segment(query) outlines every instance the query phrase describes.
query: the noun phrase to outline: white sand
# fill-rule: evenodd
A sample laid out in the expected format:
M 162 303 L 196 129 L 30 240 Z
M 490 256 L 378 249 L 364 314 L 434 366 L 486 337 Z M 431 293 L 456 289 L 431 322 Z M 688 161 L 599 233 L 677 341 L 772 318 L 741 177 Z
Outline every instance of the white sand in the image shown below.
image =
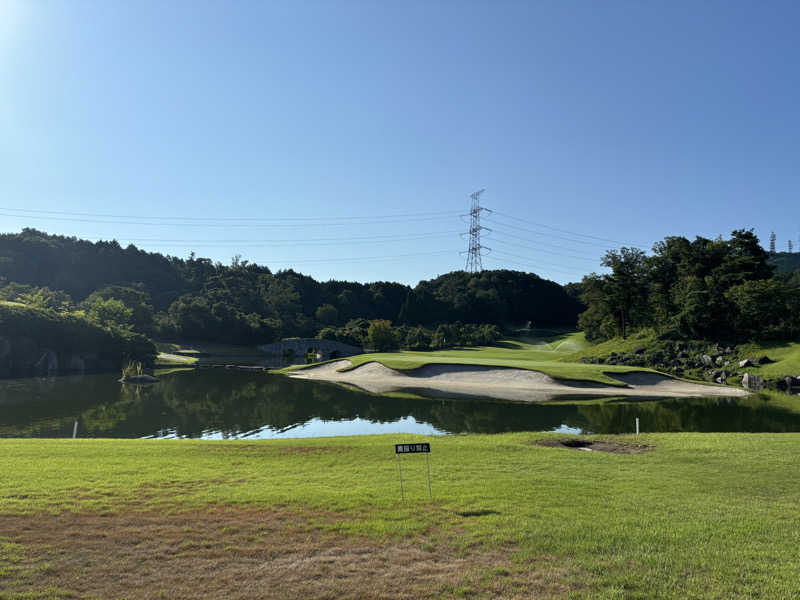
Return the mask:
M 737 396 L 748 395 L 744 389 L 691 383 L 649 372 L 615 373 L 608 375 L 624 383 L 625 387 L 617 387 L 594 382 L 555 379 L 542 373 L 523 369 L 469 365 L 430 364 L 410 371 L 398 371 L 372 361 L 349 371 L 339 372 L 352 364 L 347 360 L 340 360 L 318 366 L 291 372 L 292 377 L 351 384 L 373 393 L 384 393 L 398 391 L 409 391 L 431 396 L 464 396 L 535 402 L 549 400 L 559 396 L 621 396 L 646 397 Z

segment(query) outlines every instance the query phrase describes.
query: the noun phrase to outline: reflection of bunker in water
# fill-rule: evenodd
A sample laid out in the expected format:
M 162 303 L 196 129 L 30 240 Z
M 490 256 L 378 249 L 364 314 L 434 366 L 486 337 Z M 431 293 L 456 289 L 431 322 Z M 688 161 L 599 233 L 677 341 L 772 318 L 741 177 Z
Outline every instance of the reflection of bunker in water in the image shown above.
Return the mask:
M 311 354 L 315 356 L 317 360 L 326 360 L 355 355 L 363 352 L 362 348 L 332 340 L 312 338 L 287 338 L 279 342 L 258 346 L 262 351 L 268 354 L 284 357 L 293 357 L 298 358 L 307 356 Z

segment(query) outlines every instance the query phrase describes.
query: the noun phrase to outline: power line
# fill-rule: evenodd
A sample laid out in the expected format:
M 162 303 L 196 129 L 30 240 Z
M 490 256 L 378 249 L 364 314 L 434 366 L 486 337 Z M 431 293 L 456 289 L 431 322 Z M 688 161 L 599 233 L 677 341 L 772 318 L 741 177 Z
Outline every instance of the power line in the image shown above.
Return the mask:
M 455 230 L 447 232 L 430 232 L 418 234 L 402 235 L 367 236 L 344 238 L 314 238 L 304 239 L 298 238 L 271 240 L 241 240 L 227 239 L 210 241 L 206 239 L 171 239 L 149 238 L 130 238 L 122 237 L 116 240 L 147 246 L 158 244 L 184 244 L 196 246 L 227 246 L 232 245 L 254 247 L 265 247 L 288 244 L 293 245 L 322 245 L 383 243 L 412 241 L 437 237 L 454 236 L 460 232 Z M 109 241 L 104 238 L 93 238 L 93 241 Z
M 323 259 L 293 260 L 295 259 L 275 261 L 265 261 L 265 264 L 273 263 L 282 264 L 282 263 L 291 264 L 322 263 L 353 262 L 369 261 L 392 260 L 399 258 L 403 258 L 421 256 L 431 256 L 435 255 L 452 254 L 451 250 L 440 251 L 413 253 L 384 256 L 360 257 L 335 258 Z
M 275 218 L 253 217 L 210 217 L 122 215 L 0 207 L 0 215 L 8 218 L 142 226 L 164 226 L 210 228 L 282 228 L 380 225 L 447 220 L 460 213 L 454 211 L 429 211 L 377 216 L 369 215 L 326 217 L 287 217 Z M 498 212 L 494 212 L 480 205 L 480 197 L 484 189 L 470 195 L 472 202 L 468 215 L 470 219 L 469 238 L 465 270 L 475 272 L 482 270 L 482 259 L 489 248 L 481 244 L 481 232 L 492 235 L 497 243 L 564 258 L 598 264 L 600 259 L 586 254 L 562 252 L 573 249 L 551 243 L 550 238 L 588 246 L 608 248 L 604 242 L 625 244 L 620 241 L 558 228 Z M 350 237 L 317 237 L 272 239 L 207 239 L 121 238 L 131 243 L 148 246 L 184 247 L 188 245 L 213 248 L 234 247 L 275 247 L 283 245 L 324 246 L 410 242 L 454 234 L 456 231 L 435 231 L 416 234 L 408 233 Z M 448 253 L 448 251 L 381 256 L 280 261 L 290 263 L 326 263 L 386 260 L 415 256 L 429 256 Z M 503 258 L 495 262 L 507 262 L 541 269 L 540 265 L 516 260 L 529 261 L 530 257 L 503 251 L 497 251 Z M 480 224 L 481 212 L 485 212 L 493 219 L 499 216 L 498 227 L 490 229 Z M 548 232 L 535 230 L 505 221 L 521 223 L 585 239 L 577 239 Z M 578 270 L 563 264 L 569 270 L 559 269 L 559 262 L 544 268 L 573 275 Z M 539 236 L 542 246 L 531 240 L 531 236 Z M 527 244 L 510 242 L 503 237 L 523 241 Z M 521 235 L 513 233 L 506 228 L 525 234 Z
M 28 219 L 52 221 L 60 221 L 120 225 L 186 227 L 229 228 L 260 228 L 271 227 L 288 228 L 311 227 L 351 226 L 356 225 L 389 224 L 411 222 L 434 221 L 448 219 L 455 215 L 434 217 L 416 217 L 399 220 L 375 219 L 367 221 L 351 222 L 342 222 L 332 223 L 328 222 L 312 223 L 308 222 L 298 223 L 221 223 L 173 222 L 167 223 L 163 222 L 121 221 L 64 217 L 55 217 L 35 216 L 0 213 L 0 216 L 22 219 Z
M 521 222 L 563 233 L 584 237 L 606 242 L 610 242 L 622 246 L 634 246 L 638 247 L 641 245 L 628 242 L 621 242 L 617 240 L 599 237 L 572 231 L 562 229 L 543 224 L 506 214 L 501 212 L 495 211 L 495 214 Z
M 548 238 L 557 239 L 579 244 L 596 247 L 608 248 L 608 245 L 595 241 L 577 239 L 540 231 L 536 231 L 528 228 L 501 222 L 493 222 L 494 228 L 499 231 L 512 235 L 512 234 L 504 229 L 497 229 L 498 225 L 504 228 L 509 228 L 520 232 L 524 232 L 530 235 L 531 234 L 540 238 Z M 531 237 L 525 237 L 526 241 Z
M 0 207 L 0 211 L 9 211 L 27 213 L 57 215 L 75 217 L 88 217 L 118 219 L 180 220 L 185 221 L 211 221 L 215 222 L 224 221 L 318 221 L 345 220 L 364 220 L 387 219 L 438 215 L 443 216 L 459 216 L 460 211 L 432 211 L 412 213 L 403 213 L 388 215 L 363 215 L 316 217 L 255 217 L 251 216 L 243 217 L 204 217 L 174 216 L 118 215 L 99 213 L 87 213 L 68 211 L 55 211 L 4 207 Z
M 537 231 L 505 223 L 499 223 L 502 227 L 506 227 L 531 234 L 548 238 L 553 238 L 584 245 L 608 249 L 608 244 L 604 244 L 599 242 L 586 240 L 575 239 L 544 232 Z M 493 223 L 494 227 L 493 230 L 496 230 L 497 223 Z M 530 238 L 521 238 L 525 240 Z M 505 230 L 498 230 L 502 232 Z
M 498 243 L 536 251 L 563 257 L 599 264 L 601 260 L 598 258 L 590 258 L 585 256 L 571 255 L 540 248 L 505 241 L 493 238 L 493 243 Z
M 498 234 L 515 239 L 521 240 L 530 243 L 534 243 L 536 242 L 531 242 L 529 237 L 525 236 L 521 236 L 514 233 L 507 232 L 493 227 L 492 232 L 492 237 L 494 240 L 494 235 Z M 546 242 L 548 247 L 554 248 L 565 249 L 571 249 L 564 246 L 559 246 L 547 241 Z M 591 256 L 587 255 L 582 255 L 587 258 L 591 258 Z M 591 249 L 587 249 L 588 252 Z
M 497 252 L 496 252 L 486 258 L 502 265 L 512 264 L 532 269 L 537 272 L 545 272 L 554 271 L 575 277 L 579 270 L 569 270 L 561 269 L 548 265 L 543 267 L 542 265 L 508 259 L 496 256 Z
M 536 263 L 514 260 L 503 257 L 497 257 L 494 252 L 489 258 L 500 265 L 507 265 L 509 264 L 523 267 L 536 273 L 549 272 L 555 272 L 579 280 L 586 274 L 582 269 L 564 269 L 556 267 L 551 264 L 542 265 L 541 263 Z

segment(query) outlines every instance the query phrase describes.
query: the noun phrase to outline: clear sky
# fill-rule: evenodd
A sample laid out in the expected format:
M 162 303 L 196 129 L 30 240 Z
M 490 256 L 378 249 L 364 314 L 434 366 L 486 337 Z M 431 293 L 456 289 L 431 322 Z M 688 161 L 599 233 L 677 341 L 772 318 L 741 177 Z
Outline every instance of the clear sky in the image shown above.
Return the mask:
M 492 249 L 483 266 L 526 269 L 562 283 L 596 269 L 605 248 L 622 243 L 647 248 L 666 235 L 728 235 L 734 228 L 753 227 L 764 243 L 773 229 L 783 250 L 791 237 L 800 250 L 800 2 L 568 2 L 368 2 L 44 1 L 0 0 L 0 231 L 18 231 L 25 226 L 92 239 L 112 239 L 183 257 L 191 251 L 226 263 L 236 254 L 275 269 L 291 267 L 320 279 L 416 281 L 463 267 L 467 241 L 459 236 L 471 192 L 485 187 L 484 205 L 497 211 L 484 221 L 493 231 L 483 241 Z

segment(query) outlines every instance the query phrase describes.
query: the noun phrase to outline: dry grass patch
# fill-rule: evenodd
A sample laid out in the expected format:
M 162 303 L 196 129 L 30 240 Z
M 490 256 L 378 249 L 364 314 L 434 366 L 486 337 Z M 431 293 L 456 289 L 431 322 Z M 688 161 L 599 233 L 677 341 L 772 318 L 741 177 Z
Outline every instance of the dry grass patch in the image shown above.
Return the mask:
M 351 450 L 351 448 L 344 446 L 286 446 L 278 448 L 279 453 L 283 455 L 292 454 L 340 454 L 345 453 Z
M 440 539 L 420 537 L 399 541 L 347 536 L 308 525 L 312 520 L 333 518 L 322 514 L 300 515 L 292 510 L 225 507 L 166 514 L 154 511 L 117 513 L 83 513 L 0 515 L 0 527 L 7 544 L 13 545 L 15 559 L 0 567 L 0 597 L 51 597 L 153 599 L 226 598 L 230 599 L 297 598 L 433 598 L 457 596 L 519 598 L 565 598 L 570 590 L 565 581 L 575 579 L 574 574 L 551 560 L 525 564 L 513 560 L 513 551 L 475 549 L 466 554 Z
M 305 454 L 343 454 L 352 451 L 353 447 L 342 445 L 292 445 L 278 446 L 270 444 L 256 443 L 249 444 L 222 444 L 216 445 L 208 449 L 208 453 L 218 453 L 224 455 L 230 455 L 243 454 L 250 457 L 254 454 L 267 456 L 277 454 L 282 455 Z

